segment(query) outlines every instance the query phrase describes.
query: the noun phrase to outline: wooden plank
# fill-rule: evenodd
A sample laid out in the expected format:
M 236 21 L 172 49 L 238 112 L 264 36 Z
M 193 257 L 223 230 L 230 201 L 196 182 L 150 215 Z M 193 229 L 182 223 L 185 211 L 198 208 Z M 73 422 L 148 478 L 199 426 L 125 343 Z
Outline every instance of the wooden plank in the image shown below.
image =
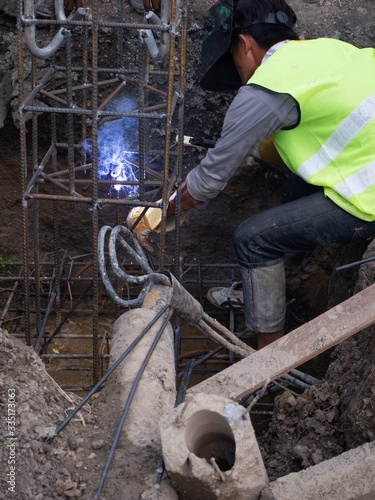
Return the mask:
M 325 351 L 375 322 L 375 283 L 369 287 L 309 322 L 296 329 L 277 341 L 191 388 L 188 392 L 201 392 L 209 394 L 215 394 L 238 400 L 263 386 L 267 380 L 273 380 Z

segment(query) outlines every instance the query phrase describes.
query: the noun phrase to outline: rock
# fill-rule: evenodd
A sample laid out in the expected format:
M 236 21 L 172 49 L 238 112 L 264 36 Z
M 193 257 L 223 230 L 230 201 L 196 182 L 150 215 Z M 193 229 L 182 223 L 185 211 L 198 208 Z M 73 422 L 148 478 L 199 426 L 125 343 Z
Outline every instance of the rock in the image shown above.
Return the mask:
M 31 448 L 35 451 L 39 450 L 43 447 L 41 446 L 44 444 L 37 440 L 31 440 L 30 442 Z
M 72 450 L 76 450 L 78 448 L 78 444 L 76 436 L 72 435 L 70 435 L 67 439 L 67 443 L 70 449 Z
M 104 446 L 105 442 L 104 440 L 96 440 L 91 443 L 91 447 L 95 450 L 101 449 Z
M 37 426 L 36 428 L 35 426 L 35 431 L 41 438 L 45 438 L 52 437 L 55 435 L 55 427 L 41 426 Z
M 293 455 L 297 458 L 303 461 L 304 461 L 310 457 L 311 453 L 310 454 L 310 450 L 307 446 L 301 445 L 296 445 L 293 450 Z
M 43 472 L 45 473 L 49 472 L 52 468 L 52 466 L 51 462 L 47 461 L 43 466 Z
M 312 460 L 315 465 L 323 461 L 323 455 L 322 451 L 317 449 L 311 455 Z

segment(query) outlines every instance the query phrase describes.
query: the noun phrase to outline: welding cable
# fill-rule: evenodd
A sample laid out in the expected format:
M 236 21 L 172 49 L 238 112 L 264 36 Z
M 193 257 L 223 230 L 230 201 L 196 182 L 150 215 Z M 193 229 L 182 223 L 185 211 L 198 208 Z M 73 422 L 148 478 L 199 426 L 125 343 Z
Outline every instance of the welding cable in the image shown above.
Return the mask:
M 319 379 L 310 375 L 300 371 L 296 369 L 293 369 L 288 373 L 292 376 L 303 381 L 307 384 L 309 385 L 313 385 L 317 383 L 319 380 Z
M 311 387 L 309 385 L 302 381 L 294 377 L 287 373 L 283 375 L 279 378 L 283 381 L 296 386 L 304 390 L 308 389 Z
M 244 348 L 248 352 L 253 354 L 257 351 L 240 340 L 233 333 L 207 314 L 204 312 L 202 319 L 218 330 L 230 340 L 237 345 Z M 289 373 L 284 375 L 285 379 L 289 376 L 288 381 L 295 384 L 300 386 L 301 388 L 306 389 L 310 386 L 318 382 L 318 379 L 302 372 L 296 369 L 292 369 Z M 293 378 L 295 382 L 291 382 Z
M 236 354 L 242 358 L 249 356 L 251 352 L 231 343 L 225 339 L 202 320 L 194 324 L 198 329 L 230 351 Z
M 208 322 L 210 322 L 226 336 L 231 339 L 234 337 L 238 343 L 237 343 L 241 348 L 240 343 L 245 346 L 246 353 L 238 352 L 235 350 L 234 346 L 217 334 L 214 336 L 211 334 L 216 333 L 206 325 L 209 330 L 199 328 L 199 324 L 195 325 L 204 333 L 205 333 L 216 341 L 221 344 L 222 347 L 218 347 L 195 362 L 194 368 L 202 364 L 220 351 L 223 347 L 227 348 L 233 352 L 239 354 L 241 358 L 257 352 L 249 346 L 238 339 L 238 337 L 228 330 L 222 325 L 212 318 L 204 313 L 203 318 Z M 289 373 L 282 376 L 277 379 L 286 383 L 295 385 L 304 390 L 308 389 L 319 380 L 296 369 L 292 369 Z M 177 379 L 181 378 L 183 372 L 177 373 Z M 247 329 L 238 336 L 242 336 L 249 332 Z M 228 335 L 229 332 L 232 335 Z M 202 323 L 204 325 L 203 320 Z
M 146 334 L 150 329 L 168 309 L 170 305 L 166 305 L 160 310 L 150 322 L 142 331 L 139 335 L 121 355 L 116 361 L 108 370 L 102 378 L 91 390 L 80 403 L 66 418 L 55 430 L 55 435 L 46 440 L 46 444 L 50 444 L 55 437 L 65 428 L 70 421 L 77 413 L 86 403 L 99 389 L 102 385 L 114 371 L 119 365 L 123 360 L 133 349 Z
M 175 407 L 179 405 L 184 401 L 187 389 L 188 384 L 190 380 L 192 372 L 194 365 L 194 359 L 189 359 L 186 364 L 183 372 L 183 376 L 179 390 L 176 398 Z M 160 485 L 165 469 L 165 465 L 163 457 L 160 460 L 159 465 L 157 469 L 157 473 L 158 473 L 154 487 L 159 490 Z
M 195 361 L 193 367 L 194 369 L 202 364 L 207 360 L 213 357 L 214 356 L 224 348 L 224 346 L 220 346 L 211 351 L 201 358 Z M 249 332 L 249 330 L 247 329 L 244 330 L 237 336 L 241 338 Z M 176 376 L 177 381 L 178 380 L 182 377 L 184 372 L 180 371 Z
M 242 341 L 232 332 L 219 323 L 218 321 L 211 317 L 207 313 L 203 313 L 202 319 L 208 323 L 211 326 L 217 329 L 223 335 L 233 342 L 236 345 L 240 347 L 250 354 L 254 353 L 255 350 Z
M 113 456 L 118 443 L 123 426 L 140 379 L 165 329 L 169 322 L 174 310 L 170 308 L 169 312 L 155 337 L 155 338 L 138 372 L 133 383 L 128 397 L 119 423 L 114 440 L 111 447 L 108 457 L 101 476 L 97 490 L 93 498 L 100 499 L 99 495 L 105 481 Z

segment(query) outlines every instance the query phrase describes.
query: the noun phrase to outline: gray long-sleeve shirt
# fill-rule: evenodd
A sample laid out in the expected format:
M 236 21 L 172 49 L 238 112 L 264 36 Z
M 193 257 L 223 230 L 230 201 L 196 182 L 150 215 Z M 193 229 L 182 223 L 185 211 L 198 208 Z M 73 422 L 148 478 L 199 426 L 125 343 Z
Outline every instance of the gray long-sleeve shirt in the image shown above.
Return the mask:
M 192 197 L 200 201 L 206 201 L 213 198 L 221 191 L 243 161 L 250 153 L 255 151 L 260 142 L 266 137 L 277 130 L 294 126 L 298 123 L 298 109 L 292 97 L 286 94 L 274 94 L 252 86 L 242 86 L 234 99 L 227 112 L 225 117 L 221 136 L 214 148 L 210 149 L 200 164 L 189 173 L 186 180 L 188 190 Z

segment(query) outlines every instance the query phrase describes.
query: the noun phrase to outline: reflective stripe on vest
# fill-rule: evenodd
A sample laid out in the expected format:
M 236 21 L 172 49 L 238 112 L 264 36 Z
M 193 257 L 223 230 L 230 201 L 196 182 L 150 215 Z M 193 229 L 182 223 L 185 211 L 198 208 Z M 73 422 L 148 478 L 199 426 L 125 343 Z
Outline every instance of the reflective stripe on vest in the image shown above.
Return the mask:
M 375 118 L 375 93 L 366 99 L 350 113 L 346 119 L 338 126 L 329 138 L 314 155 L 300 165 L 297 170 L 297 174 L 307 181 L 310 176 L 320 171 L 328 165 L 349 143 L 365 125 Z M 348 178 L 355 183 L 357 188 L 353 194 L 348 196 L 349 189 L 348 185 L 345 191 L 347 194 L 343 197 L 348 199 L 353 195 L 369 187 L 375 180 L 373 175 L 371 184 L 368 169 L 374 163 L 372 163 L 365 167 L 355 174 Z M 339 189 L 335 188 L 342 185 L 344 181 L 333 187 L 338 191 L 343 196 Z M 362 182 L 363 188 L 360 190 L 357 189 Z
M 375 160 L 351 176 L 344 180 L 334 186 L 334 190 L 340 194 L 344 198 L 348 200 L 352 197 L 359 194 L 370 187 L 375 184 Z

